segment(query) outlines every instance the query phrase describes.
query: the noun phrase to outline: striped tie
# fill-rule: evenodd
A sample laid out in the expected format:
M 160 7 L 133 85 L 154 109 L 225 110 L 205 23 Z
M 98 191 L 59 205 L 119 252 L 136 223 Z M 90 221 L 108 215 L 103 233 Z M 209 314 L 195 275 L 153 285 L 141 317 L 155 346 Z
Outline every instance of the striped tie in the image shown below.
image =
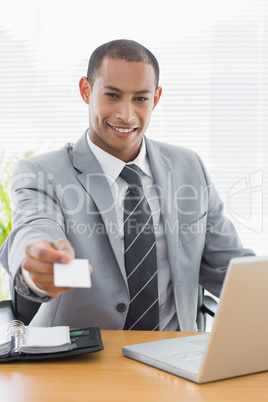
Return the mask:
M 121 177 L 130 185 L 126 194 L 124 204 L 124 234 L 125 256 L 125 265 L 127 276 L 130 295 L 130 305 L 127 318 L 124 329 L 131 330 L 159 330 L 159 315 L 158 298 L 157 275 L 156 251 L 155 238 L 153 228 L 153 224 L 150 207 L 144 195 L 139 168 L 135 165 L 126 165 L 121 173 Z

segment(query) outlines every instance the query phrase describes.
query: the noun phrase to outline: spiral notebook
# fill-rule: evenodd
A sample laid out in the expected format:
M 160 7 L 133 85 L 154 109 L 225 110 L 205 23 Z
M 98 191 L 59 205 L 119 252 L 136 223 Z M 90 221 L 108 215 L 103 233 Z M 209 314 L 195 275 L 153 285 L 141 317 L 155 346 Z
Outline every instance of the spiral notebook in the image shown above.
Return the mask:
M 71 329 L 67 326 L 43 327 L 35 327 L 25 326 L 20 320 L 12 320 L 10 323 L 0 326 L 0 363 L 15 360 L 31 360 L 44 359 L 95 352 L 103 349 L 103 345 L 99 328 L 91 327 L 75 329 Z

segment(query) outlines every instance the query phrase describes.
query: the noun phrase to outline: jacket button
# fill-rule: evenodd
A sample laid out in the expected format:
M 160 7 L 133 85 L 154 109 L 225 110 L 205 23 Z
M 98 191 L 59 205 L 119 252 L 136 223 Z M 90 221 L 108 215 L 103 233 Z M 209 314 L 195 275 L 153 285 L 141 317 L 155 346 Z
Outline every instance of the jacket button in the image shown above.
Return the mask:
M 121 313 L 125 312 L 126 310 L 126 305 L 123 303 L 119 303 L 116 307 L 117 311 Z

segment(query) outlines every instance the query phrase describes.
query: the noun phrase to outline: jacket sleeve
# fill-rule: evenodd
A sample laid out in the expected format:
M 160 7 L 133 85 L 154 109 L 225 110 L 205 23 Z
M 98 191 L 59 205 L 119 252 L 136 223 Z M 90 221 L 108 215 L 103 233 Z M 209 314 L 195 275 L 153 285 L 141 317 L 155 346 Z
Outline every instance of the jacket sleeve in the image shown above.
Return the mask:
M 50 298 L 46 296 L 37 295 L 29 289 L 20 272 L 21 265 L 25 257 L 25 249 L 27 245 L 35 241 L 42 240 L 55 241 L 61 238 L 65 237 L 63 215 L 56 195 L 50 184 L 47 176 L 31 158 L 19 161 L 14 170 L 10 183 L 12 206 L 12 230 L 9 236 L 1 248 L 0 255 L 0 260 L 1 264 L 13 280 L 15 288 L 19 293 L 28 298 L 45 301 Z
M 215 188 L 212 184 L 211 180 L 201 160 L 199 159 L 207 182 L 208 200 L 206 238 L 200 268 L 200 284 L 211 293 L 219 297 L 221 291 L 222 285 L 229 263 L 232 258 L 255 255 L 252 250 L 244 248 L 242 243 L 232 222 L 224 214 L 224 206 Z

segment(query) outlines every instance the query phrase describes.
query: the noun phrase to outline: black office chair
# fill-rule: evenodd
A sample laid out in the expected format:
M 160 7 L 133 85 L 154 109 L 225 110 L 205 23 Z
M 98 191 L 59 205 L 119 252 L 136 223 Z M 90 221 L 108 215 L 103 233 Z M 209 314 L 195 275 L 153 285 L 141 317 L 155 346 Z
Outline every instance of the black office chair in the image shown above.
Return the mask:
M 11 300 L 0 301 L 0 325 L 7 323 L 13 319 L 17 319 L 22 321 L 27 326 L 31 320 L 37 312 L 40 306 L 40 303 L 36 302 L 26 299 L 18 294 L 13 288 L 11 291 Z M 209 296 L 204 294 L 204 289 L 199 285 L 198 301 L 197 312 L 197 328 L 199 332 L 204 332 L 206 329 L 206 323 L 207 315 L 214 317 L 217 307 L 217 302 L 213 298 Z
M 41 304 L 27 299 L 21 296 L 13 289 L 11 292 L 11 300 L 6 300 L 0 301 L 0 325 L 7 323 L 13 319 L 17 319 L 21 321 L 27 326 L 31 320 L 34 316 L 38 310 Z
M 210 317 L 214 317 L 217 310 L 218 303 L 217 302 L 213 297 L 205 293 L 204 289 L 199 285 L 198 299 L 197 304 L 197 318 L 196 316 L 197 330 L 200 332 L 204 332 L 206 331 L 207 323 L 207 317 L 210 316 Z

